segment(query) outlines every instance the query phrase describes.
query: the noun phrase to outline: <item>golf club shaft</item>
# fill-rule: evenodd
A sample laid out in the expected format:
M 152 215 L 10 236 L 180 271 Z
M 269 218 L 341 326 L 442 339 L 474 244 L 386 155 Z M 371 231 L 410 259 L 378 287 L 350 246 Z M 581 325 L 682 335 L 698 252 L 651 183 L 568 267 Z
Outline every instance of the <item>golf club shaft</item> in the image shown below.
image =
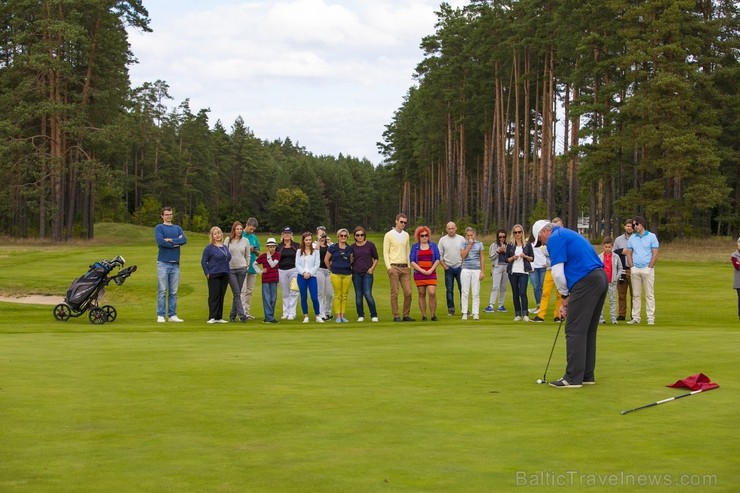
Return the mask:
M 547 383 L 547 377 L 546 377 L 554 350 L 555 347 L 558 339 L 559 335 L 564 319 L 565 318 L 561 318 L 556 334 L 551 350 L 545 370 L 543 376 L 542 381 L 543 379 L 543 383 Z

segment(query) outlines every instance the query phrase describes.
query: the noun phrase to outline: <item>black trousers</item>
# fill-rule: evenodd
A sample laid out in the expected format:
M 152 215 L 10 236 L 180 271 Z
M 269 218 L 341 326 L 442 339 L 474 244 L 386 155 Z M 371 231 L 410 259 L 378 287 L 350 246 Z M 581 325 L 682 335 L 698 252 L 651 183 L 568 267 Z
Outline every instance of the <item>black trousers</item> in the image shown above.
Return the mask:
M 608 281 L 604 269 L 595 269 L 575 284 L 570 292 L 565 329 L 566 341 L 567 363 L 564 379 L 571 384 L 580 384 L 584 381 L 594 381 L 594 374 L 596 359 L 596 335 L 600 317 L 608 288 Z
M 229 273 L 221 273 L 219 274 L 211 274 L 208 278 L 208 297 L 209 319 L 219 320 L 223 319 L 223 312 L 225 296 L 229 282 Z

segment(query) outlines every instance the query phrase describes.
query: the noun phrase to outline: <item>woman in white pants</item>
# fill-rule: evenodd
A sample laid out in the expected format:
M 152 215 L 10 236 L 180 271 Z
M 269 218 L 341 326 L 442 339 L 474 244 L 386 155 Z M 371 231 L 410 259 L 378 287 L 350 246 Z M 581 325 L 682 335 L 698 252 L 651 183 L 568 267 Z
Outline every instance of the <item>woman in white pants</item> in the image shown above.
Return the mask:
M 476 231 L 471 227 L 467 227 L 465 231 L 465 239 L 461 245 L 461 256 L 463 260 L 461 274 L 461 302 L 462 320 L 468 320 L 468 306 L 469 292 L 472 293 L 472 306 L 471 313 L 474 320 L 478 320 L 480 311 L 480 284 L 485 274 L 483 248 L 483 244 L 475 239 L 476 235 Z

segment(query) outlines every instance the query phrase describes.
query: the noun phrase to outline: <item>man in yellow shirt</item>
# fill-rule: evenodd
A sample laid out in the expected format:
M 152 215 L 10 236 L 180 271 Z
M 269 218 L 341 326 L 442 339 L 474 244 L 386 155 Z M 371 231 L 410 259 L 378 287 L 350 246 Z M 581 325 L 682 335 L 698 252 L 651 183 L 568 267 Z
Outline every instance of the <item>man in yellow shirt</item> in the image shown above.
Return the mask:
M 411 322 L 415 321 L 410 316 L 410 311 L 412 299 L 411 273 L 409 265 L 410 245 L 409 234 L 404 230 L 407 224 L 407 216 L 403 213 L 399 213 L 395 220 L 395 227 L 385 234 L 383 245 L 384 259 L 388 272 L 390 283 L 390 299 L 394 322 L 406 321 Z M 398 304 L 399 284 L 403 290 L 404 297 L 403 308 L 403 318 L 400 317 Z

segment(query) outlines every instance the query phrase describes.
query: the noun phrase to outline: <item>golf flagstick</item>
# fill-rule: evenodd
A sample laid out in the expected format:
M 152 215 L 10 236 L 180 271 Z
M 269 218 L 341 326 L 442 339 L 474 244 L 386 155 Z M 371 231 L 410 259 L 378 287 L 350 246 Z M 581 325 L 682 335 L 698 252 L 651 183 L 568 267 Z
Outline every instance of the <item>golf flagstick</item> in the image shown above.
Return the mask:
M 664 403 L 676 400 L 681 398 L 686 397 L 706 391 L 712 390 L 719 387 L 711 387 L 706 389 L 702 389 L 690 392 L 673 397 L 658 401 L 645 405 L 631 409 L 621 411 L 622 415 L 632 412 L 650 407 L 656 406 Z

